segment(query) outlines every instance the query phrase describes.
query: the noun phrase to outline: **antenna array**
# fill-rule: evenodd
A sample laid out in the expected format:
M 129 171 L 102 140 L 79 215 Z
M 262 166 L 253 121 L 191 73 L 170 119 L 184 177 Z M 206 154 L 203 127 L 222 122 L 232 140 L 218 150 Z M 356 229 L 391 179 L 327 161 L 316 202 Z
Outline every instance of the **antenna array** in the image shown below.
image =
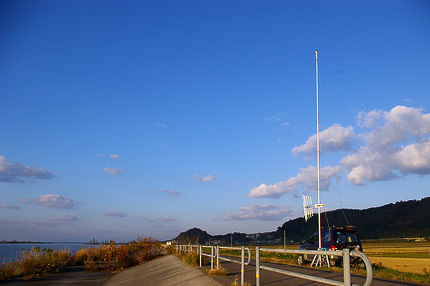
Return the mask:
M 314 214 L 313 210 L 314 206 L 312 203 L 312 200 L 310 196 L 301 195 L 303 196 L 303 203 L 304 213 L 305 221 L 306 221 L 311 218 Z

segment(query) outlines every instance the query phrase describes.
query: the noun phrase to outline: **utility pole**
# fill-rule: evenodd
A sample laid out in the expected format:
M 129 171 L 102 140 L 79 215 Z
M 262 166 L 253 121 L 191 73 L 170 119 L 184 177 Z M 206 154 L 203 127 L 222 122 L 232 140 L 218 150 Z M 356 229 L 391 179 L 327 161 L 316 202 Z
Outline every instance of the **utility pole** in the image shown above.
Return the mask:
M 284 250 L 286 250 L 286 232 L 284 229 Z

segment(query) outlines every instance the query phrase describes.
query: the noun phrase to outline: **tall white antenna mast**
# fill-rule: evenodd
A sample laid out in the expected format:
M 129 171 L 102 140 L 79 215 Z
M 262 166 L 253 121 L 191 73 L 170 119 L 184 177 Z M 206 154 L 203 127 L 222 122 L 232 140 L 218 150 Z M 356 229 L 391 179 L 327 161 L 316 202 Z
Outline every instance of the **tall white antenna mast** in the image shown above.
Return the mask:
M 318 199 L 318 203 L 316 206 L 318 209 L 318 220 L 319 242 L 319 248 L 320 250 L 322 245 L 321 230 L 321 206 L 322 208 L 320 197 L 320 160 L 319 127 L 319 84 L 318 63 L 318 52 L 316 49 L 315 53 L 316 61 L 316 92 L 317 114 L 317 187 Z
M 318 52 L 316 49 L 315 53 L 316 61 L 316 92 L 317 114 L 317 187 L 318 201 L 316 205 L 312 205 L 312 201 L 310 196 L 303 195 L 303 204 L 305 219 L 306 221 L 313 216 L 313 208 L 318 208 L 318 234 L 319 238 L 318 242 L 319 242 L 318 246 L 320 250 L 322 247 L 321 222 L 321 209 L 325 205 L 321 203 L 320 192 L 320 153 L 319 130 L 319 85 L 318 62 Z M 318 265 L 318 263 L 321 264 L 322 260 L 321 255 L 316 255 L 312 264 Z

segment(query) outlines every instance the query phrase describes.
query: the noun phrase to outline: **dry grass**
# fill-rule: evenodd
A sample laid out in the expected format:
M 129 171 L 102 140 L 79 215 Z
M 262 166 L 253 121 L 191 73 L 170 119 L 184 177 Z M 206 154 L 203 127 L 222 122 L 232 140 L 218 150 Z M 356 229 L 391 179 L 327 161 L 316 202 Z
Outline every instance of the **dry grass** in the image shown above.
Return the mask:
M 379 242 L 378 243 L 372 242 L 363 242 L 363 247 L 366 255 L 371 256 L 394 257 L 424 258 L 429 258 L 430 242 L 409 242 L 405 241 L 403 242 L 385 242 L 387 243 Z
M 430 272 L 430 258 L 402 258 L 380 257 L 369 257 L 372 264 L 376 264 L 380 265 L 396 270 L 403 272 L 408 272 L 420 274 L 426 274 Z
M 430 242 L 417 242 L 399 241 L 397 242 L 384 241 L 380 242 L 363 242 L 364 253 L 368 256 L 372 264 L 382 265 L 385 267 L 403 272 L 408 272 L 420 274 L 428 274 L 430 271 Z

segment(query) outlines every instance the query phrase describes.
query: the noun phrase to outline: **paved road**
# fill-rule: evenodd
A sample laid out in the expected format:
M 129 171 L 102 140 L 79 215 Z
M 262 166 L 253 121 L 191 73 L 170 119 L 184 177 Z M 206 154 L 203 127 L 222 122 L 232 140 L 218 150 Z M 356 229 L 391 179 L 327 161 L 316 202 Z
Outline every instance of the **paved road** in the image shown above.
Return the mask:
M 168 255 L 138 266 L 133 267 L 127 270 L 117 274 L 106 282 L 103 286 L 131 286 L 135 285 L 154 286 L 171 286 L 175 285 L 192 286 L 221 286 L 223 285 L 214 280 L 194 267 L 187 265 L 174 255 Z

